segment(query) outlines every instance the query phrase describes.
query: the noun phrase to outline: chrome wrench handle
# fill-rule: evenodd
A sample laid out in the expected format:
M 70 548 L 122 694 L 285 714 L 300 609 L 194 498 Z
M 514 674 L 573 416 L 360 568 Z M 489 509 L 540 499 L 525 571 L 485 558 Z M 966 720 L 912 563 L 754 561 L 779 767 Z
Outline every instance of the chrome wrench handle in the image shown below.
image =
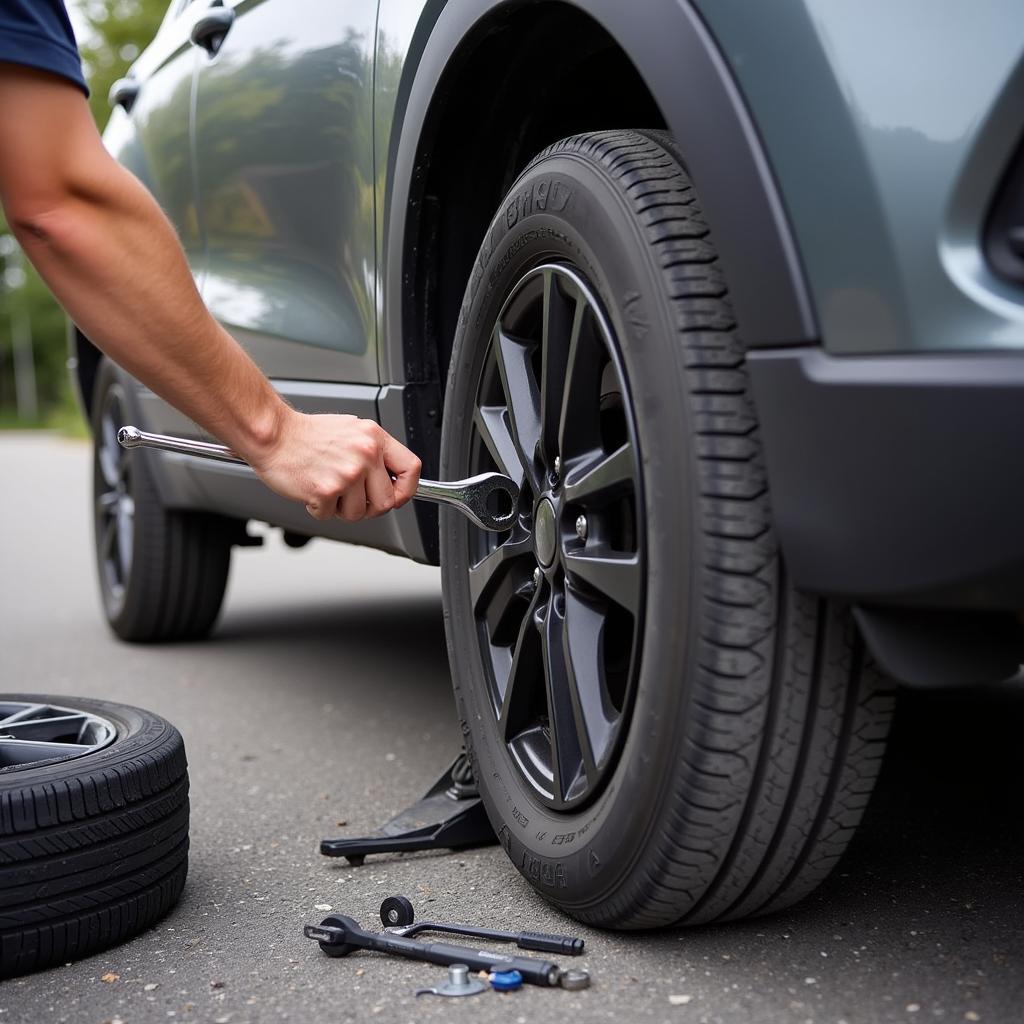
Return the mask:
M 445 482 L 420 479 L 414 498 L 456 508 L 478 527 L 493 532 L 501 532 L 511 528 L 514 523 L 519 499 L 519 488 L 512 479 L 499 473 L 490 472 L 459 481 Z M 227 447 L 222 445 L 143 431 L 127 424 L 119 429 L 117 437 L 119 444 L 126 449 L 145 447 L 244 465 L 244 460 Z
M 197 456 L 212 460 L 234 463 L 245 465 L 245 461 L 226 446 L 183 438 L 142 431 L 135 426 L 127 425 L 118 429 L 117 440 L 121 447 L 128 449 L 147 447 L 184 454 Z

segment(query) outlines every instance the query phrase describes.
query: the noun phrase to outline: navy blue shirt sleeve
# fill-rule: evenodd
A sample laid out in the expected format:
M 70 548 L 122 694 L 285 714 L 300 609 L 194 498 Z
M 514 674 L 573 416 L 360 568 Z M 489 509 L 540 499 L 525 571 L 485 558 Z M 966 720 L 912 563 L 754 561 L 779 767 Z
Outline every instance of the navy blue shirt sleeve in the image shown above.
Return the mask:
M 73 30 L 63 0 L 0 0 L 0 61 L 19 64 L 55 73 L 71 81 L 88 94 Z

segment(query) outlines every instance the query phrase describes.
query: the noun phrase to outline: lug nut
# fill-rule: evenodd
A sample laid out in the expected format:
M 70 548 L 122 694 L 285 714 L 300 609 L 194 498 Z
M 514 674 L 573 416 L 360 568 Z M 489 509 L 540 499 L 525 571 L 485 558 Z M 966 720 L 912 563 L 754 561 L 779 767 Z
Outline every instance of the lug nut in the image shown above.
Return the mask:
M 586 517 L 581 514 L 576 518 L 575 528 L 577 535 L 581 541 L 586 541 L 588 533 L 588 523 Z
M 557 482 L 561 476 L 562 465 L 560 456 L 556 456 L 554 460 L 553 467 L 552 478 L 553 482 Z

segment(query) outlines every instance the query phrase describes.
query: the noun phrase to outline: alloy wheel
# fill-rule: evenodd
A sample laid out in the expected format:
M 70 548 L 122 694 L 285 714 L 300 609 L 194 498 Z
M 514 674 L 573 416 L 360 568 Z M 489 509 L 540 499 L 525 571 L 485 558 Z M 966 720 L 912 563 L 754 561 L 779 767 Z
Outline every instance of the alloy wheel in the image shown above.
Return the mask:
M 135 503 L 132 486 L 132 472 L 130 454 L 117 443 L 117 431 L 127 421 L 123 391 L 120 385 L 112 385 L 104 395 L 99 431 L 95 443 L 94 488 L 95 501 L 94 516 L 96 547 L 104 597 L 110 617 L 116 617 L 123 605 L 131 571 L 135 524 Z
M 513 762 L 541 802 L 559 811 L 577 807 L 596 797 L 613 769 L 632 707 L 643 622 L 645 531 L 636 434 L 615 338 L 596 294 L 580 272 L 567 264 L 545 264 L 524 275 L 515 285 L 494 325 L 477 392 L 470 455 L 472 473 L 495 468 L 517 480 L 522 490 L 516 525 L 500 536 L 471 531 L 469 588 L 497 726 Z
M 80 757 L 101 749 L 111 743 L 117 735 L 117 728 L 107 719 L 92 713 L 56 705 L 0 700 L 0 772 L 25 768 L 43 763 Z

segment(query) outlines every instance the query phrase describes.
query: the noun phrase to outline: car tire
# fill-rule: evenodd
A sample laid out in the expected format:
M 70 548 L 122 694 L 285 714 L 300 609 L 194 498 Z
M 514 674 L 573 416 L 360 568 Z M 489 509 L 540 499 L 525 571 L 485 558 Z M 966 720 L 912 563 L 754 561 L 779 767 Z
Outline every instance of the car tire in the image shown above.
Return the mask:
M 151 469 L 152 452 L 122 450 L 116 438 L 118 428 L 133 421 L 130 383 L 111 361 L 104 360 L 97 375 L 92 407 L 94 511 L 94 536 L 100 589 L 105 617 L 112 630 L 124 641 L 159 642 L 201 639 L 209 633 L 218 615 L 227 585 L 231 548 L 231 521 L 209 513 L 169 509 L 162 504 Z
M 0 696 L 0 978 L 82 958 L 123 941 L 161 919 L 180 897 L 187 874 L 189 812 L 187 767 L 182 737 L 172 725 L 153 713 L 104 701 L 16 694 Z
M 520 175 L 489 226 L 465 293 L 447 381 L 442 443 L 443 479 L 497 469 L 524 483 L 517 526 L 503 535 L 485 535 L 448 510 L 442 512 L 441 559 L 448 647 L 462 729 L 487 812 L 510 858 L 538 892 L 585 923 L 621 928 L 708 923 L 778 910 L 803 897 L 824 879 L 846 847 L 865 807 L 881 762 L 893 702 L 844 608 L 791 588 L 773 531 L 768 483 L 742 343 L 712 236 L 672 138 L 659 132 L 614 131 L 573 136 L 546 149 Z

